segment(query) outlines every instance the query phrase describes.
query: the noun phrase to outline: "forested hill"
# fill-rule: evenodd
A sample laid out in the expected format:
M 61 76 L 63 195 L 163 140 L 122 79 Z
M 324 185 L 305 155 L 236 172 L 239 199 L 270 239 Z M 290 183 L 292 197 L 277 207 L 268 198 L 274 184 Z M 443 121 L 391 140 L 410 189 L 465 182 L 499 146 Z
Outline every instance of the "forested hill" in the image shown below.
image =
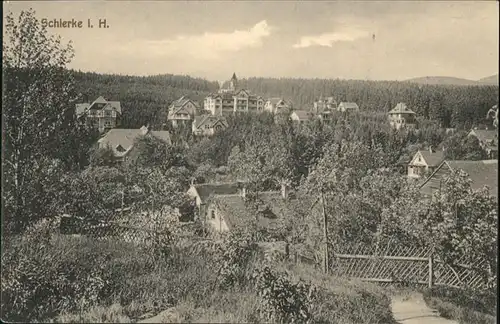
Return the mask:
M 339 101 L 352 101 L 357 103 L 362 110 L 375 111 L 389 111 L 399 102 L 404 102 L 420 116 L 440 121 L 444 127 L 471 127 L 463 124 L 476 124 L 483 123 L 488 109 L 498 102 L 499 86 L 420 85 L 407 82 L 387 81 L 342 80 L 334 79 L 250 78 L 240 80 L 240 87 L 246 88 L 264 97 L 282 97 L 287 98 L 293 102 L 296 109 L 311 109 L 314 101 L 321 95 L 334 97 Z
M 162 119 L 166 117 L 166 111 L 171 102 L 182 96 L 187 96 L 202 103 L 205 96 L 218 89 L 218 83 L 191 77 L 171 74 L 144 77 L 138 76 L 129 76 L 102 74 L 73 71 L 78 91 L 83 94 L 82 102 L 91 102 L 101 95 L 108 100 L 115 100 L 121 102 L 123 113 L 122 128 L 138 128 L 149 122 L 154 128 L 159 128 L 164 121 Z
M 405 82 L 385 81 L 342 80 L 334 79 L 248 78 L 240 80 L 239 87 L 248 89 L 266 98 L 275 97 L 283 97 L 292 101 L 296 109 L 311 109 L 314 101 L 321 96 L 333 96 L 339 101 L 355 101 L 364 111 L 389 111 L 399 102 L 404 102 L 420 116 L 440 121 L 444 127 L 468 127 L 486 122 L 485 117 L 488 110 L 498 102 L 499 86 L 486 86 L 422 85 Z M 204 97 L 218 89 L 218 83 L 188 76 L 172 75 L 163 75 L 142 77 L 135 76 L 108 75 L 73 71 L 78 90 L 84 95 L 82 102 L 95 100 L 100 94 L 109 100 L 116 100 L 121 102 L 123 109 L 122 128 L 136 128 L 148 123 L 158 129 L 165 121 L 167 109 L 170 103 L 182 96 L 187 96 L 199 102 L 202 107 Z

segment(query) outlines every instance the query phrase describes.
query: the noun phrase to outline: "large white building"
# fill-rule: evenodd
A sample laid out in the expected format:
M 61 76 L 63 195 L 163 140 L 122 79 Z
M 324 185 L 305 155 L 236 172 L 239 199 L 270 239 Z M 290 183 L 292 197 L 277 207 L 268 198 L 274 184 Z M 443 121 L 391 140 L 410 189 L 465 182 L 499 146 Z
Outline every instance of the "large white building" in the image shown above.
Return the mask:
M 255 95 L 244 89 L 238 89 L 238 81 L 236 76 L 234 73 L 231 80 L 224 82 L 221 86 L 217 93 L 211 94 L 204 99 L 204 110 L 210 111 L 212 115 L 218 115 L 218 116 L 230 114 L 238 112 L 261 112 L 264 108 L 264 100 L 262 97 Z

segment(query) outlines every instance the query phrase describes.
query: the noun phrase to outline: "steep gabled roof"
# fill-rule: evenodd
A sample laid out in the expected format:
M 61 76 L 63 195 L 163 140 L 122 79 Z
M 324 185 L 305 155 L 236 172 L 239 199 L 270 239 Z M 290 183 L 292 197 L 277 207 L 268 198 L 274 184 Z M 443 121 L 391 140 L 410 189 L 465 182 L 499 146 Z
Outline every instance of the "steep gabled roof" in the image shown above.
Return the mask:
M 358 105 L 356 103 L 352 102 L 340 102 L 340 105 L 339 103 L 338 108 L 351 109 L 359 109 Z
M 280 98 L 269 98 L 268 101 L 270 103 L 274 106 L 281 102 L 284 99 Z
M 414 155 L 420 154 L 425 161 L 428 166 L 433 167 L 439 166 L 443 161 L 444 159 L 444 152 L 441 150 L 437 150 L 431 153 L 429 150 L 420 150 Z
M 469 134 L 469 136 L 476 136 L 480 142 L 485 143 L 496 143 L 498 140 L 498 132 L 495 130 L 471 130 Z
M 94 100 L 91 104 L 87 103 L 76 104 L 76 108 L 75 112 L 78 117 L 86 113 L 89 109 L 93 108 L 94 103 L 95 104 L 104 104 L 104 106 L 100 109 L 109 109 L 107 108 L 113 109 L 119 113 L 120 114 L 122 113 L 120 101 L 106 101 L 103 96 L 99 96 L 96 100 Z
M 421 188 L 423 187 L 437 175 L 442 168 L 448 168 L 452 170 L 462 170 L 467 173 L 472 182 L 470 187 L 474 190 L 478 190 L 486 186 L 490 187 L 490 192 L 493 196 L 498 197 L 498 160 L 483 160 L 479 161 L 457 160 L 444 160 L 441 164 L 421 186 Z
M 193 186 L 201 200 L 202 203 L 206 201 L 210 196 L 216 195 L 220 195 L 237 194 L 240 185 L 236 182 L 231 183 L 211 183 L 197 184 L 193 185 Z
M 195 129 L 200 128 L 200 127 L 205 125 L 209 125 L 209 127 L 213 127 L 216 123 L 221 122 L 226 125 L 226 121 L 225 118 L 208 114 L 206 115 L 196 116 L 193 123 Z
M 259 227 L 271 229 L 279 227 L 282 223 L 286 214 L 284 211 L 286 207 L 286 203 L 281 197 L 280 192 L 267 192 L 263 193 L 258 193 L 258 199 L 262 201 L 263 205 L 260 207 L 268 207 L 259 212 L 251 207 L 251 204 L 246 203 L 243 197 L 239 194 L 221 195 L 215 197 L 213 202 L 224 212 L 225 216 L 224 220 L 230 229 L 238 227 L 243 227 L 252 222 L 256 222 Z
M 399 102 L 390 112 L 389 110 L 389 114 L 416 114 L 412 110 L 408 108 L 406 104 Z
M 115 128 L 110 130 L 102 137 L 98 140 L 99 144 L 104 146 L 108 146 L 112 149 L 115 156 L 122 156 L 128 153 L 132 148 L 136 139 L 144 134 L 142 129 L 119 129 Z M 169 144 L 171 144 L 170 136 L 168 131 L 151 131 L 147 133 Z
M 308 120 L 312 118 L 313 117 L 311 113 L 307 111 L 303 110 L 297 110 L 291 113 L 294 114 L 300 119 L 298 120 Z
M 82 103 L 80 104 L 76 104 L 76 107 L 75 112 L 77 117 L 79 117 L 85 113 L 88 109 L 90 106 L 90 104 L 88 103 Z

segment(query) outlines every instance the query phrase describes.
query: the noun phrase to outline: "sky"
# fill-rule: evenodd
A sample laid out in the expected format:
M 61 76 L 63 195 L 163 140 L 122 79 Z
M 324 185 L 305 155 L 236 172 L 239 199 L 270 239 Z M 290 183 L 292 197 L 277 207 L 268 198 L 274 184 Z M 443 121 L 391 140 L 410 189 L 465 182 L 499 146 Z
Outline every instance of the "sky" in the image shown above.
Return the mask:
M 9 11 L 16 15 L 22 10 L 33 8 L 39 19 L 83 20 L 84 28 L 47 28 L 50 33 L 62 35 L 64 41 L 72 41 L 76 55 L 69 67 L 86 71 L 135 75 L 179 74 L 215 80 L 227 80 L 235 72 L 239 78 L 254 77 L 288 77 L 387 80 L 401 80 L 424 76 L 451 76 L 476 80 L 498 73 L 499 49 L 499 11 L 497 1 L 399 1 L 395 2 L 333 1 L 312 1 L 308 2 L 288 1 L 106 1 L 65 2 L 61 1 L 4 1 L 4 15 Z M 98 19 L 105 19 L 110 28 L 98 28 Z M 89 18 L 95 28 L 86 28 Z

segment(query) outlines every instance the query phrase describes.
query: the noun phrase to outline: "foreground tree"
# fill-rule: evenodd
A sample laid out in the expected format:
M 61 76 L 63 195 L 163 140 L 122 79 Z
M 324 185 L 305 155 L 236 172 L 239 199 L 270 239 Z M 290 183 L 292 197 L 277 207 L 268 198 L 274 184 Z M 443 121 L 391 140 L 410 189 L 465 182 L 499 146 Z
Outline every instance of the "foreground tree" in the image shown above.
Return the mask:
M 6 18 L 6 34 L 3 45 L 3 75 L 4 79 L 3 108 L 4 189 L 2 197 L 4 205 L 4 218 L 7 229 L 18 230 L 34 219 L 45 216 L 38 209 L 39 201 L 29 194 L 30 189 L 45 182 L 38 171 L 41 160 L 53 158 L 58 149 L 58 144 L 65 135 L 64 130 L 71 128 L 73 121 L 73 104 L 77 98 L 74 85 L 66 66 L 74 56 L 71 44 L 61 45 L 61 38 L 48 35 L 46 30 L 42 27 L 33 10 L 22 11 L 17 20 L 10 13 Z

